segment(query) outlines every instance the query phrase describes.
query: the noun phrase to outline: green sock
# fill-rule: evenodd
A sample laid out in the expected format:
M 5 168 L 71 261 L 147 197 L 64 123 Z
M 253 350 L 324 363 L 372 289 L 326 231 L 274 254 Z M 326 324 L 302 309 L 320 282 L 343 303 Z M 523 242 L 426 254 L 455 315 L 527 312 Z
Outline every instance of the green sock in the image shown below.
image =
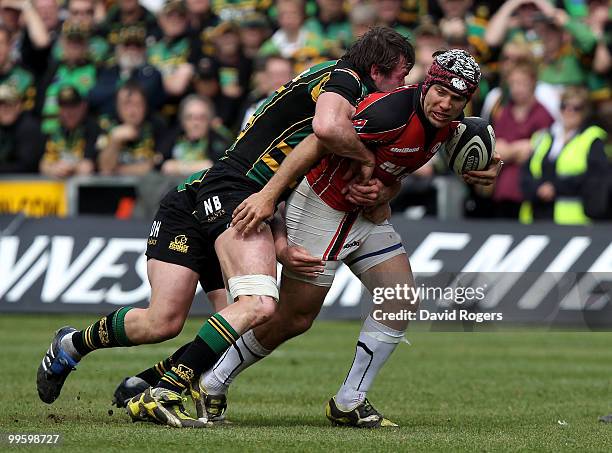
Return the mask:
M 230 324 L 217 312 L 207 320 L 196 337 L 170 371 L 166 372 L 159 382 L 158 386 L 180 393 L 188 387 L 192 381 L 204 371 L 212 367 L 223 353 L 239 338 L 240 334 L 234 330 Z

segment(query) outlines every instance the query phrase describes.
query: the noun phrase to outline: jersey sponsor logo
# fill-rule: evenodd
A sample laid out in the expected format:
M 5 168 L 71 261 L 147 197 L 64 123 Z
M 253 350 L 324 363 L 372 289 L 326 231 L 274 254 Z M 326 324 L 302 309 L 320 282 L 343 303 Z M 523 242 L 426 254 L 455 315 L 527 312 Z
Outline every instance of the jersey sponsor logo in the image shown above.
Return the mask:
M 429 159 L 430 158 L 436 154 L 442 145 L 443 143 L 441 142 L 439 142 L 433 146 L 429 152 L 428 152 L 426 157 Z
M 209 198 L 202 203 L 202 209 L 204 212 L 204 221 L 208 223 L 214 222 L 222 216 L 226 214 L 225 210 L 222 206 L 221 202 L 218 196 L 214 196 Z
M 208 216 L 213 213 L 222 209 L 222 206 L 218 196 L 214 196 L 210 198 L 209 198 L 203 202 L 204 212 L 205 215 Z
M 168 248 L 169 250 L 173 250 L 182 253 L 187 253 L 189 247 L 187 244 L 188 238 L 184 235 L 179 235 L 175 237 L 174 241 L 171 241 Z
M 347 249 L 355 247 L 357 247 L 360 245 L 360 241 L 356 240 L 351 242 L 350 242 L 344 245 L 343 248 L 343 249 Z
M 157 240 L 162 222 L 155 220 L 157 221 L 153 221 L 150 231 L 149 237 L 147 241 L 147 244 L 151 246 L 155 246 L 157 244 Z
M 406 169 L 406 167 L 402 166 L 395 165 L 395 164 L 388 161 L 384 161 L 379 165 L 379 169 L 380 168 L 386 172 L 391 174 L 397 176 L 401 175 Z
M 415 153 L 420 151 L 422 149 L 419 147 L 397 148 L 394 147 L 390 149 L 391 152 L 396 153 Z

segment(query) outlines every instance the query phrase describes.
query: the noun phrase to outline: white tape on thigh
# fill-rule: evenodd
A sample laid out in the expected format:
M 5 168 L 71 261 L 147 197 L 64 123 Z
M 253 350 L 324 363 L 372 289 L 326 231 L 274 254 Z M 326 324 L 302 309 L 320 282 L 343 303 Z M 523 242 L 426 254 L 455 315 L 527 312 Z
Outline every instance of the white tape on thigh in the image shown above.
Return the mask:
M 255 275 L 243 275 L 229 278 L 228 281 L 229 292 L 233 300 L 234 298 L 241 296 L 252 296 L 256 295 L 273 297 L 277 302 L 279 298 L 279 292 L 277 283 L 275 278 L 269 275 L 257 274 Z

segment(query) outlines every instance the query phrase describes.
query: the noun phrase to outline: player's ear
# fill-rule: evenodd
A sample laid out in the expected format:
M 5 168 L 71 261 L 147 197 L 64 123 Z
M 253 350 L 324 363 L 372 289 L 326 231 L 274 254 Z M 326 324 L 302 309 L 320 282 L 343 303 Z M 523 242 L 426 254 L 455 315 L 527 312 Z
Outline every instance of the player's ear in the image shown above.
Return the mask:
M 379 66 L 375 64 L 373 64 L 370 69 L 370 77 L 374 80 L 376 80 L 379 76 L 380 78 L 381 72 Z

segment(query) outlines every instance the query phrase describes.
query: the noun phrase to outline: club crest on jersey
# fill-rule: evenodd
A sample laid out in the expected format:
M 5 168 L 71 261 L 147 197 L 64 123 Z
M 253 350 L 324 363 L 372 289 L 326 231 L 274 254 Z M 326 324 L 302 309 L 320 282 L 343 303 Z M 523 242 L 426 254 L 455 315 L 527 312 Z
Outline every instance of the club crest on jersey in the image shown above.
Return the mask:
M 368 120 L 366 119 L 355 119 L 357 120 L 353 120 L 353 125 L 355 129 L 359 131 L 360 130 L 365 126 Z
M 442 145 L 442 142 L 439 142 L 435 144 L 427 154 L 427 158 L 430 158 L 436 154 Z
M 168 248 L 169 250 L 173 250 L 182 253 L 187 253 L 189 247 L 187 244 L 188 238 L 184 235 L 179 235 L 175 237 L 174 241 L 171 241 Z
M 463 91 L 467 89 L 467 85 L 466 85 L 465 81 L 459 78 L 454 77 L 454 78 L 451 79 L 451 83 L 453 86 L 455 88 L 461 91 Z

